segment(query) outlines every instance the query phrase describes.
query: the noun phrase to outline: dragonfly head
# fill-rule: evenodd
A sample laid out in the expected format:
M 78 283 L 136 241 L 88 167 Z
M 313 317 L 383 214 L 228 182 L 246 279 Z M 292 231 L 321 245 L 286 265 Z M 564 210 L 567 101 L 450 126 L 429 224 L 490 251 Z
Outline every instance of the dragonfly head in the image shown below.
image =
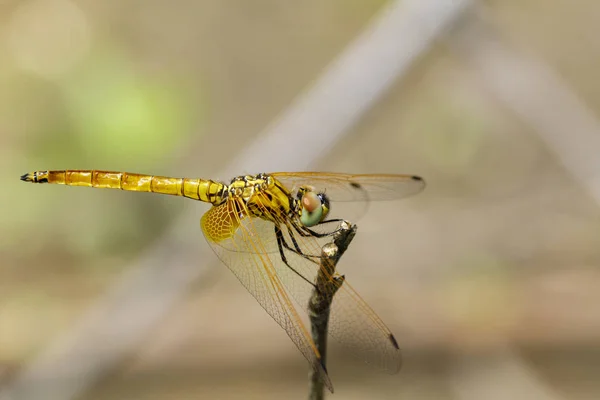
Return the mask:
M 300 192 L 299 192 L 301 212 L 300 213 L 300 221 L 304 226 L 309 227 L 316 225 L 325 220 L 330 210 L 330 203 L 328 197 L 323 193 L 319 193 L 306 189 Z

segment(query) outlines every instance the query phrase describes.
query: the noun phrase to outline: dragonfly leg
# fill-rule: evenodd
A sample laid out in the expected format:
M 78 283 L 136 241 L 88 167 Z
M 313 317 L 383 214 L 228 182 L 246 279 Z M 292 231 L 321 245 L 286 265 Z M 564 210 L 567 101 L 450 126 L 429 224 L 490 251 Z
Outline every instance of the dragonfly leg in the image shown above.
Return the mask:
M 318 290 L 315 285 L 315 284 L 311 282 L 305 277 L 300 273 L 290 266 L 284 253 L 283 248 L 284 247 L 293 252 L 297 252 L 295 250 L 291 249 L 287 243 L 286 243 L 281 230 L 279 226 L 275 226 L 275 232 L 277 240 L 279 250 L 281 258 L 285 265 L 289 268 L 296 274 L 309 284 L 316 290 Z M 301 252 L 300 255 L 304 255 Z
M 295 249 L 296 249 L 297 254 L 302 255 L 304 255 L 299 246 L 296 239 L 290 230 L 289 226 L 286 226 L 287 229 Z
M 333 231 L 326 233 L 322 233 L 316 232 L 309 228 L 300 224 L 298 227 L 297 223 L 292 223 L 295 229 L 301 236 L 306 237 L 312 236 L 319 238 L 328 237 L 332 236 L 340 231 L 339 227 Z M 336 222 L 343 222 L 343 219 L 332 219 L 330 220 L 326 220 L 318 224 L 321 225 Z
M 337 219 L 332 219 L 323 221 L 320 223 L 318 224 L 320 225 L 328 223 L 338 222 L 342 222 L 346 220 L 339 218 L 335 218 Z M 339 227 L 338 229 L 335 231 L 339 231 Z
M 313 259 L 317 259 L 320 260 L 322 256 L 318 255 L 312 255 L 306 254 L 301 250 L 295 237 L 289 225 L 285 224 L 289 235 L 295 248 L 295 250 L 290 248 L 287 242 L 283 241 L 285 247 L 289 250 L 315 263 L 315 264 L 319 264 L 318 262 Z
M 295 231 L 303 237 L 309 237 L 314 236 L 308 228 L 295 222 L 292 222 L 292 225 Z M 323 234 L 323 236 L 327 236 L 329 234 Z M 319 237 L 323 237 L 321 236 L 316 236 Z

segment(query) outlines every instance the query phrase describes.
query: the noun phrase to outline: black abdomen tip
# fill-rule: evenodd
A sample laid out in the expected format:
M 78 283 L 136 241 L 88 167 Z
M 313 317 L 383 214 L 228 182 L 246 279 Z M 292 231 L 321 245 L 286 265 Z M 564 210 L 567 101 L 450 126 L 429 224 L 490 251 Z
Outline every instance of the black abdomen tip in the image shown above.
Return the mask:
M 27 173 L 28 174 L 23 174 L 20 178 L 20 180 L 28 182 L 33 182 L 33 179 L 31 174 Z
M 24 174 L 19 178 L 23 181 L 35 183 L 46 183 L 48 182 L 48 178 L 47 171 L 36 171 L 36 172 Z
M 412 179 L 416 181 L 423 181 L 423 178 L 419 176 L 415 176 L 417 175 L 413 176 L 412 175 Z

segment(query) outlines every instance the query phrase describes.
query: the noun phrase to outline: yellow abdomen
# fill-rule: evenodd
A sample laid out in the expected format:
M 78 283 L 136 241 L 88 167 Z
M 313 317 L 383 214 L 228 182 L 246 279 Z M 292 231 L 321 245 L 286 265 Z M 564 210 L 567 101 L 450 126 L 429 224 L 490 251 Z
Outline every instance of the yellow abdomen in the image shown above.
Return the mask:
M 121 189 L 126 191 L 147 192 L 181 196 L 214 204 L 222 204 L 224 191 L 226 187 L 224 184 L 210 180 L 166 177 L 123 172 L 88 170 L 63 170 L 61 171 L 38 171 L 21 176 L 21 180 L 34 183 L 40 183 L 61 184 L 71 186 L 81 186 L 99 188 Z

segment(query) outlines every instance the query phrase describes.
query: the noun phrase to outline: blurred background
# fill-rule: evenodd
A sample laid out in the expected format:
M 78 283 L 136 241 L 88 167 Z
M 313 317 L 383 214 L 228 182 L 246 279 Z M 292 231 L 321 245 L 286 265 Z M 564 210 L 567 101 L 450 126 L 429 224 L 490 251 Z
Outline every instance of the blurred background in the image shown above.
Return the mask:
M 425 192 L 406 201 L 373 205 L 358 222 L 359 233 L 338 267 L 393 330 L 405 353 L 401 374 L 388 376 L 356 362 L 332 343 L 328 366 L 338 399 L 596 399 L 600 397 L 600 179 L 600 79 L 599 2 L 585 1 L 313 0 L 290 4 L 274 1 L 176 1 L 5 0 L 0 3 L 0 324 L 0 399 L 246 399 L 305 398 L 308 365 L 282 330 L 267 315 L 206 246 L 197 220 L 208 206 L 175 197 L 26 184 L 17 180 L 22 173 L 43 169 L 101 169 L 226 180 L 235 175 L 285 169 L 420 174 L 429 182 Z

